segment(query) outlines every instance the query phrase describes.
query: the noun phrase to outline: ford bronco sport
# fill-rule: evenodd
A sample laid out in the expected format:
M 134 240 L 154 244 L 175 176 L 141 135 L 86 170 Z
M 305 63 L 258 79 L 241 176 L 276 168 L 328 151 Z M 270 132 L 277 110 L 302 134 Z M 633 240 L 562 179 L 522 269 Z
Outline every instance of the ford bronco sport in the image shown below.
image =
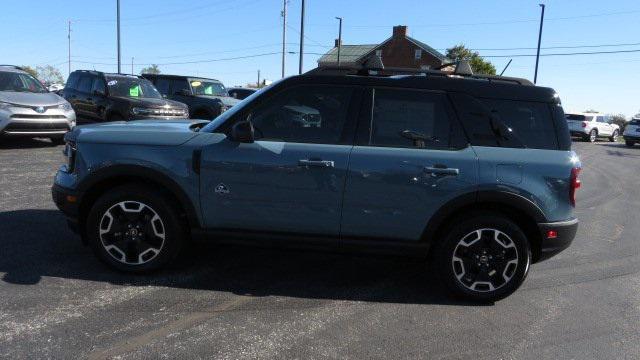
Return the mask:
M 323 245 L 340 248 L 381 249 L 423 256 L 453 293 L 477 301 L 493 301 L 509 295 L 523 283 L 531 264 L 548 258 L 568 247 L 575 235 L 578 223 L 574 216 L 575 196 L 581 164 L 573 151 L 563 109 L 555 92 L 522 79 L 429 70 L 415 72 L 396 69 L 368 69 L 320 68 L 302 75 L 287 78 L 254 94 L 213 121 L 139 121 L 79 126 L 66 136 L 67 163 L 58 170 L 52 190 L 54 202 L 66 215 L 70 225 L 104 262 L 119 271 L 142 272 L 158 269 L 174 259 L 190 237 L 218 241 Z M 313 121 L 300 121 L 301 115 L 312 115 Z

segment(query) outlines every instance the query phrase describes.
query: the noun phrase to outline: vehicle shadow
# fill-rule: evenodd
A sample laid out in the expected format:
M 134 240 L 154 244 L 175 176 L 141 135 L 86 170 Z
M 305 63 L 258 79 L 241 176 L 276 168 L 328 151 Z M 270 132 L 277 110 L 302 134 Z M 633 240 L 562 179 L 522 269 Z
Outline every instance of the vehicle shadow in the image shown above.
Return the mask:
M 56 210 L 31 210 L 3 211 L 0 215 L 0 273 L 5 273 L 0 279 L 10 284 L 37 285 L 43 277 L 53 277 L 94 281 L 129 286 L 159 286 L 190 289 L 225 291 L 237 294 L 255 296 L 267 296 L 272 295 L 303 298 L 395 303 L 477 305 L 452 299 L 437 281 L 428 272 L 424 261 L 397 257 L 335 253 L 233 246 L 194 244 L 194 248 L 183 261 L 166 270 L 146 275 L 133 275 L 116 272 L 106 267 L 95 258 L 88 247 L 82 245 L 79 238 L 67 229 L 64 216 Z
M 22 138 L 2 137 L 0 140 L 0 149 L 15 149 L 32 148 L 53 147 L 58 146 L 50 141 L 52 140 L 42 138 Z

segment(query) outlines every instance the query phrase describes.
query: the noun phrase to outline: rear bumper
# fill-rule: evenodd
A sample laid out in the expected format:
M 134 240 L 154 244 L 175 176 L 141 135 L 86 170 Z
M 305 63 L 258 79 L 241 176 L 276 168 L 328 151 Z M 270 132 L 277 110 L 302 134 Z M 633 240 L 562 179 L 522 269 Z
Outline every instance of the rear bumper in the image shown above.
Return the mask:
M 575 237 L 578 226 L 578 219 L 572 219 L 567 221 L 547 223 L 539 223 L 538 225 L 542 240 L 540 252 L 540 255 L 537 261 L 542 261 L 550 258 L 569 247 Z M 549 231 L 555 231 L 556 235 L 554 238 L 549 238 Z

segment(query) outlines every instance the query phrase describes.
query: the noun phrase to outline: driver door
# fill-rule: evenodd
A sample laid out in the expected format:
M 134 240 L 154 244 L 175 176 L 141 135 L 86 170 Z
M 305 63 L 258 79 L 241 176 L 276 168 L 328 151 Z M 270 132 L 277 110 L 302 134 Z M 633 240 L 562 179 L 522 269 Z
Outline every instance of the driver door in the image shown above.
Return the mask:
M 252 143 L 239 143 L 228 138 L 205 147 L 202 154 L 200 191 L 202 209 L 206 227 L 218 229 L 237 229 L 281 233 L 312 234 L 334 236 L 339 236 L 342 201 L 353 137 L 354 121 L 353 88 L 317 85 L 301 85 L 283 90 L 250 110 L 255 130 L 256 141 Z

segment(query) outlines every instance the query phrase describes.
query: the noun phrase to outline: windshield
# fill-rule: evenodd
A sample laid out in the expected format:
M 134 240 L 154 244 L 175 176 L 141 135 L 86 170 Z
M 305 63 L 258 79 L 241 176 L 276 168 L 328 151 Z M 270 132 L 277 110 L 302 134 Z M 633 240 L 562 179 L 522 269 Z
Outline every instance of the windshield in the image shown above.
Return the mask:
M 144 79 L 123 77 L 107 76 L 104 78 L 106 78 L 109 94 L 112 96 L 136 98 L 162 98 L 162 96 L 153 85 L 150 81 Z
M 32 76 L 28 74 L 24 73 L 12 72 L 0 72 L 0 91 L 23 92 L 40 93 L 44 93 L 48 92 L 40 82 Z
M 592 121 L 593 117 L 594 116 L 588 116 L 577 114 L 566 114 L 566 119 L 572 121 Z
M 224 96 L 228 96 L 226 89 L 222 83 L 201 79 L 190 79 L 190 83 L 194 95 L 203 95 Z

